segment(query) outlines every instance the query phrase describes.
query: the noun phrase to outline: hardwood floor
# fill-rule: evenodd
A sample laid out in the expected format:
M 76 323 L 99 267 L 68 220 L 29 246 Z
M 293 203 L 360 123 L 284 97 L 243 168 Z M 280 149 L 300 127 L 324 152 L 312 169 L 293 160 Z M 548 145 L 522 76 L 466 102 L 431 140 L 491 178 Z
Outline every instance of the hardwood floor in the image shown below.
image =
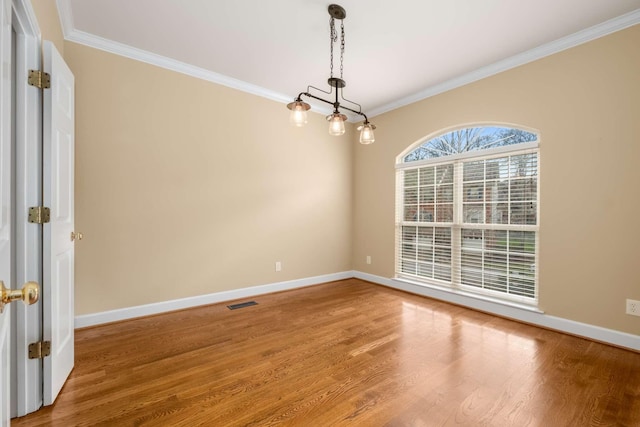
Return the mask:
M 361 426 L 640 426 L 640 354 L 503 319 L 453 305 L 398 291 L 353 279 L 253 298 L 259 305 L 233 310 L 218 304 L 76 331 L 76 366 L 55 404 L 28 416 L 12 420 L 12 426 L 122 426 L 137 425 L 185 426 L 204 425 L 216 426 L 275 425 L 316 426 L 356 425 Z

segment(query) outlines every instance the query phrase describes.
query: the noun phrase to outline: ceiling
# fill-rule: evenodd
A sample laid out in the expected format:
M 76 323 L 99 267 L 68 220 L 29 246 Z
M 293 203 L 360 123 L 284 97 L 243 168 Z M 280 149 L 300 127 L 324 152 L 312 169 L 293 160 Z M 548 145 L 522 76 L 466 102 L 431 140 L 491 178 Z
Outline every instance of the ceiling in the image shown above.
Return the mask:
M 613 32 L 640 22 L 640 0 L 398 0 L 385 2 L 378 0 L 339 0 L 348 15 L 345 20 L 346 46 L 344 61 L 345 97 L 358 102 L 370 117 Z M 329 63 L 329 0 L 56 0 L 66 39 L 134 58 L 284 102 L 289 102 L 310 84 L 328 91 Z

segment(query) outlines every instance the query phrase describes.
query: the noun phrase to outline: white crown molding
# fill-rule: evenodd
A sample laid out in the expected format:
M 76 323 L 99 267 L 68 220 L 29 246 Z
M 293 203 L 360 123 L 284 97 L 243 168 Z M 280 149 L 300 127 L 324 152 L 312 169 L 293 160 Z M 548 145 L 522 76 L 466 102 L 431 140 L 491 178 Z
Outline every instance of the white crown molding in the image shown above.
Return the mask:
M 300 279 L 249 287 L 168 301 L 125 308 L 77 316 L 75 318 L 75 328 L 81 328 L 146 316 L 205 305 L 218 303 L 242 298 L 255 297 L 260 295 L 305 287 L 354 277 L 354 271 L 336 273 Z
M 65 35 L 66 40 L 146 63 L 201 79 L 279 102 L 284 103 L 291 102 L 292 98 L 265 88 L 214 72 L 169 58 L 106 39 L 80 31 L 74 29 L 70 33 Z
M 369 111 L 370 118 L 422 100 L 511 69 L 596 39 L 640 23 L 640 8 L 636 10 L 559 39 L 489 65 L 430 87 L 413 95 L 398 100 Z
M 56 4 L 64 38 L 67 39 L 68 35 L 74 30 L 74 23 L 71 5 L 70 4 L 70 0 L 56 0 Z
M 391 279 L 354 270 L 354 277 L 363 280 L 415 294 L 471 308 L 480 311 L 499 316 L 508 318 L 541 327 L 554 330 L 576 336 L 587 338 L 592 340 L 630 349 L 640 352 L 640 336 L 583 323 L 548 315 L 535 308 L 506 303 L 496 302 L 489 299 L 461 293 L 456 293 L 445 290 L 396 279 Z

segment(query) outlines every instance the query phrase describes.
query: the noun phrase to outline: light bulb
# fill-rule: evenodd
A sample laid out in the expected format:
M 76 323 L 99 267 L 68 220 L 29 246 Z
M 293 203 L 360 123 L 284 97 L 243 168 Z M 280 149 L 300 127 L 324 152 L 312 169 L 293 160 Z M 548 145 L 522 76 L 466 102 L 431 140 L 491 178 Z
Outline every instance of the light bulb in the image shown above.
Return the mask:
M 359 141 L 361 144 L 370 144 L 374 142 L 375 140 L 373 129 L 373 125 L 366 124 L 361 127 L 361 129 Z
M 307 112 L 310 108 L 310 105 L 300 100 L 297 100 L 288 104 L 287 107 L 291 112 L 289 117 L 289 121 L 293 126 L 300 127 L 304 126 L 307 122 Z
M 345 130 L 344 121 L 346 120 L 346 116 L 335 111 L 332 115 L 326 117 L 329 122 L 329 134 L 333 136 L 339 136 L 344 134 Z
M 374 133 L 374 129 L 376 129 L 376 126 L 368 122 L 367 118 L 364 123 L 357 128 L 358 131 L 360 131 L 360 135 L 359 142 L 364 145 L 371 144 L 375 141 Z
M 304 126 L 307 122 L 307 112 L 301 107 L 297 106 L 291 111 L 289 121 L 293 126 L 300 127 Z

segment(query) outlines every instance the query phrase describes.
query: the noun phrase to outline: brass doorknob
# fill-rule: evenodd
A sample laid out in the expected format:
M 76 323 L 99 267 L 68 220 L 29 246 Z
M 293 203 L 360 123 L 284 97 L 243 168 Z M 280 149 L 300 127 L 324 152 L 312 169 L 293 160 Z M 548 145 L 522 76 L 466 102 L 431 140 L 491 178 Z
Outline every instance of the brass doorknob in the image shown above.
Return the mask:
M 0 281 L 0 314 L 3 310 L 5 305 L 14 301 L 21 300 L 27 305 L 31 305 L 38 301 L 39 295 L 39 285 L 35 282 L 27 282 L 21 290 L 12 290 L 6 288 L 3 281 Z
M 83 233 L 79 232 L 71 232 L 71 241 L 79 241 L 83 239 Z

